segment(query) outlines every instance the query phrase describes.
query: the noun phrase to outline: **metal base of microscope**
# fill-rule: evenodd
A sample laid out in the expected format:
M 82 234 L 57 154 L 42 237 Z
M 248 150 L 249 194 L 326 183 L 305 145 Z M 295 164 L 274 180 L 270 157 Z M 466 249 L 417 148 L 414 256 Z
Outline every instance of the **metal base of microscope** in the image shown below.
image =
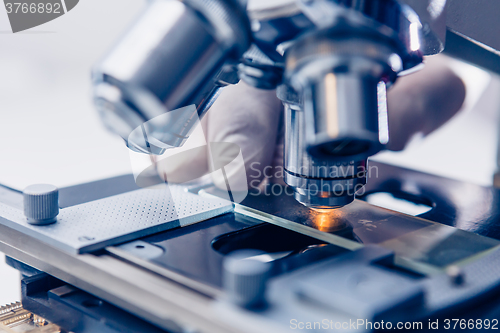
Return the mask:
M 285 195 L 250 196 L 230 213 L 198 223 L 161 232 L 122 244 L 83 254 L 70 253 L 0 222 L 0 250 L 10 257 L 9 262 L 23 273 L 23 304 L 27 310 L 40 315 L 66 330 L 76 332 L 142 332 L 146 331 L 191 332 L 290 332 L 289 322 L 293 317 L 315 320 L 322 317 L 340 320 L 335 301 L 339 296 L 352 298 L 353 294 L 328 284 L 328 272 L 333 269 L 344 272 L 347 263 L 351 268 L 384 275 L 378 280 L 391 281 L 396 285 L 405 286 L 406 310 L 398 314 L 391 310 L 383 310 L 385 297 L 382 293 L 362 302 L 375 318 L 396 318 L 400 320 L 418 320 L 426 324 L 429 319 L 459 318 L 492 320 L 500 315 L 500 302 L 496 301 L 500 285 L 500 254 L 498 246 L 500 237 L 500 193 L 497 189 L 477 186 L 378 163 L 370 162 L 378 167 L 378 173 L 368 180 L 367 193 L 388 192 L 398 197 L 431 205 L 433 209 L 419 217 L 412 217 L 372 206 L 360 200 L 325 217 L 304 208 Z M 275 260 L 269 285 L 269 310 L 252 311 L 238 308 L 225 301 L 221 280 L 223 258 L 234 249 L 253 248 L 270 253 L 288 253 L 283 258 Z M 60 204 L 62 208 L 98 200 L 138 189 L 131 175 L 60 189 Z M 451 266 L 459 268 L 460 277 L 443 273 Z M 212 189 L 204 189 L 204 195 L 217 194 Z M 360 316 L 354 308 L 348 317 Z M 322 299 L 316 288 L 329 297 Z

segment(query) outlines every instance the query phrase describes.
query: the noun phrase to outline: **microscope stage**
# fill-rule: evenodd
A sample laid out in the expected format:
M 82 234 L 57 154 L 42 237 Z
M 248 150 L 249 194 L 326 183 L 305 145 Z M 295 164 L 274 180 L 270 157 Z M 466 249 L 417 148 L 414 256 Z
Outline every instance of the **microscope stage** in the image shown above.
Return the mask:
M 0 203 L 0 223 L 48 243 L 70 253 L 82 253 L 94 251 L 113 245 L 170 229 L 195 223 L 232 211 L 233 207 L 231 202 L 216 198 L 205 198 L 186 191 L 182 187 L 176 186 L 163 187 L 152 189 L 141 189 L 100 199 L 61 209 L 56 223 L 41 226 L 29 224 L 22 210 L 14 205 Z
M 500 216 L 498 191 L 374 162 L 380 168 L 377 177 L 369 180 L 366 193 L 385 192 L 409 198 L 413 195 L 430 204 L 434 208 L 417 217 L 377 207 L 363 201 L 363 197 L 340 209 L 324 212 L 311 211 L 286 194 L 255 195 L 251 192 L 242 203 L 233 205 L 216 197 L 218 193 L 214 188 L 192 189 L 188 192 L 179 186 L 172 186 L 170 195 L 166 190 L 139 189 L 130 175 L 60 189 L 60 215 L 57 224 L 42 227 L 26 226 L 19 205 L 19 192 L 0 193 L 2 214 L 11 214 L 9 220 L 0 217 L 0 249 L 8 256 L 46 273 L 71 286 L 97 297 L 164 329 L 171 329 L 172 321 L 182 326 L 195 324 L 214 332 L 230 332 L 281 331 L 260 326 L 266 323 L 288 323 L 291 317 L 314 322 L 325 317 L 341 321 L 359 317 L 362 308 L 367 317 L 421 319 L 458 308 L 465 312 L 482 306 L 496 312 L 495 291 L 500 284 L 500 247 L 500 231 L 495 222 Z M 273 308 L 255 312 L 235 307 L 227 302 L 224 284 L 224 261 L 234 250 L 257 249 L 264 254 L 258 259 L 272 263 L 267 297 Z M 364 276 L 374 293 L 392 285 L 402 287 L 389 296 L 382 295 L 365 298 L 357 290 L 354 276 Z M 36 313 L 38 305 L 47 303 L 42 293 L 23 295 L 29 310 Z M 167 204 L 174 193 L 185 201 L 175 200 L 177 216 L 171 211 L 158 212 L 158 208 Z M 348 308 L 347 318 L 338 309 L 344 305 L 336 299 L 345 299 L 360 305 Z M 74 241 L 77 235 L 94 236 L 95 240 L 82 245 Z M 62 228 L 72 221 L 79 223 L 74 232 Z M 57 324 L 57 314 L 45 318 Z M 64 297 L 51 296 L 53 301 L 64 302 Z M 331 276 L 336 276 L 338 283 L 330 284 Z M 412 308 L 402 314 L 397 309 Z M 31 228 L 45 230 L 35 233 Z M 493 295 L 484 301 L 485 295 Z

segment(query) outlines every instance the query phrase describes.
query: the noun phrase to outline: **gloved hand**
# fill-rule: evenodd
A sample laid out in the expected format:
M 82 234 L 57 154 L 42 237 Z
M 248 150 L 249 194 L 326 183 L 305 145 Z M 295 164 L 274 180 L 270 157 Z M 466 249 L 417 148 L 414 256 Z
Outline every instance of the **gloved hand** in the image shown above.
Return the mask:
M 236 144 L 223 146 L 218 149 L 214 149 L 209 153 L 206 145 L 188 153 L 182 153 L 164 160 L 157 158 L 157 169 L 161 177 L 170 182 L 183 182 L 195 179 L 209 172 L 209 166 L 214 161 L 219 165 L 225 165 L 233 160 L 237 153 L 236 149 L 241 149 L 244 163 L 234 163 L 225 168 L 226 177 L 230 180 L 232 190 L 239 190 L 234 186 L 244 188 L 248 184 L 252 188 L 258 186 L 264 180 L 281 183 L 283 175 L 283 107 L 275 92 L 256 89 L 242 82 L 226 88 L 202 121 L 202 125 L 207 142 L 228 142 Z M 388 92 L 388 105 L 390 140 L 387 149 L 398 151 L 402 150 L 414 134 L 420 132 L 427 135 L 448 121 L 461 107 L 465 98 L 465 87 L 461 79 L 437 56 L 428 59 L 425 67 L 420 71 L 398 79 L 395 85 Z M 214 182 L 220 188 L 226 188 L 226 180 L 220 172 L 211 174 Z M 241 179 L 245 174 L 240 171 L 243 167 L 246 171 L 246 179 Z

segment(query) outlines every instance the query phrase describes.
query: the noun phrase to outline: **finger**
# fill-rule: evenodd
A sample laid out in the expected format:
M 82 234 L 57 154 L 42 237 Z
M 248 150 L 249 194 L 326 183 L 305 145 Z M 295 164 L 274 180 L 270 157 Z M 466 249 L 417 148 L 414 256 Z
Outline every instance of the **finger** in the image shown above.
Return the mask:
M 443 63 L 443 59 L 436 56 L 428 59 L 424 68 L 420 71 L 398 79 L 395 85 L 388 93 L 388 108 L 390 140 L 387 149 L 398 151 L 403 149 L 414 134 L 420 132 L 426 135 L 437 129 L 459 111 L 465 98 L 465 85 L 457 75 Z
M 241 184 L 245 183 L 258 184 L 264 177 L 264 168 L 271 164 L 276 144 L 277 134 L 282 106 L 274 91 L 257 89 L 242 82 L 234 86 L 226 87 L 210 111 L 210 117 L 208 123 L 209 142 L 227 142 L 236 144 L 241 150 L 244 163 L 240 164 L 236 163 L 225 169 L 226 176 L 230 182 Z M 234 158 L 234 153 L 228 149 L 219 149 L 211 153 L 212 157 L 220 165 L 230 165 L 231 159 Z M 214 184 L 221 187 L 225 187 L 225 180 L 221 178 L 220 173 L 213 173 Z

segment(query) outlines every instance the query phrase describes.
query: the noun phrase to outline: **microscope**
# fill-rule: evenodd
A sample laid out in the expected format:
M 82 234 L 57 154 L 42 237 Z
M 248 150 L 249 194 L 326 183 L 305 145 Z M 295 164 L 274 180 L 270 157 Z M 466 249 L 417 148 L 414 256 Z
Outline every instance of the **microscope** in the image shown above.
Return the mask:
M 390 139 L 386 93 L 399 78 L 421 68 L 424 57 L 443 52 L 500 74 L 500 35 L 495 34 L 500 4 L 495 0 L 150 0 L 136 22 L 93 70 L 94 102 L 106 127 L 121 137 L 132 151 L 159 156 L 168 149 L 182 147 L 224 88 L 240 81 L 260 89 L 275 90 L 285 109 L 284 179 L 294 195 L 247 196 L 241 203 L 223 199 L 214 184 L 187 183 L 156 187 L 138 183 L 134 175 L 125 175 L 59 189 L 47 185 L 27 188 L 23 193 L 0 185 L 0 250 L 6 254 L 8 263 L 22 273 L 22 302 L 0 308 L 0 325 L 37 324 L 40 332 L 51 332 L 44 321 L 60 326 L 52 332 L 205 332 L 228 333 L 317 331 L 321 330 L 369 332 L 396 329 L 495 329 L 498 325 L 500 282 L 500 190 L 371 161 L 380 168 L 378 177 L 369 177 L 367 158 L 384 149 Z M 430 211 L 414 216 L 378 207 L 354 196 L 363 188 L 369 193 L 388 192 L 431 207 Z
M 425 57 L 444 51 L 447 34 L 447 6 L 451 8 L 451 17 L 461 15 L 465 1 L 425 0 L 320 0 L 258 1 L 218 0 L 214 1 L 152 1 L 127 33 L 94 70 L 95 103 L 105 125 L 112 131 L 121 136 L 132 150 L 149 154 L 162 154 L 166 149 L 181 146 L 215 100 L 223 87 L 241 80 L 252 86 L 263 89 L 275 89 L 285 108 L 285 129 L 284 180 L 293 189 L 295 199 L 307 207 L 323 209 L 342 207 L 352 202 L 355 193 L 366 184 L 367 158 L 384 149 L 389 140 L 386 92 L 399 76 L 418 69 Z M 479 45 L 486 31 L 476 28 L 471 32 L 457 20 L 449 19 L 450 51 L 470 60 L 470 52 L 460 45 L 464 35 L 479 36 Z M 488 62 L 487 67 L 493 65 L 490 56 L 474 57 Z M 484 12 L 491 5 L 478 3 Z M 484 44 L 483 52 L 492 53 Z
M 382 150 L 389 140 L 386 92 L 400 75 L 416 69 L 423 62 L 423 56 L 437 54 L 444 49 L 446 33 L 446 1 L 346 0 L 256 1 L 219 0 L 215 1 L 152 1 L 127 33 L 94 70 L 95 104 L 106 127 L 123 138 L 130 149 L 147 154 L 161 154 L 167 149 L 181 146 L 188 138 L 198 120 L 204 116 L 224 86 L 242 81 L 260 89 L 275 89 L 285 108 L 285 127 L 284 180 L 293 189 L 295 199 L 307 207 L 320 209 L 337 208 L 352 203 L 355 193 L 366 184 L 367 158 Z

